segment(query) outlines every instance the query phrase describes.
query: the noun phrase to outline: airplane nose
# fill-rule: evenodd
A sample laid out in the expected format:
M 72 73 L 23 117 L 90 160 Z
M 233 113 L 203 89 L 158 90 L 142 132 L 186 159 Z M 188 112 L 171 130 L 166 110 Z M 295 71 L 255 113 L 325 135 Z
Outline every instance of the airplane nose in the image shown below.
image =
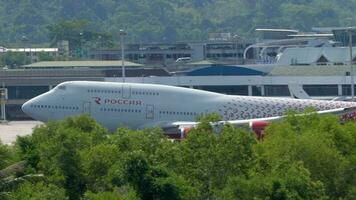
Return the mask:
M 30 116 L 30 105 L 29 101 L 28 101 L 24 103 L 21 108 L 24 113 Z
M 47 121 L 49 116 L 47 111 L 49 110 L 45 109 L 44 108 L 45 102 L 48 102 L 48 96 L 45 92 L 45 94 L 40 95 L 29 100 L 23 104 L 21 108 L 24 113 L 29 117 L 35 120 L 43 121 Z

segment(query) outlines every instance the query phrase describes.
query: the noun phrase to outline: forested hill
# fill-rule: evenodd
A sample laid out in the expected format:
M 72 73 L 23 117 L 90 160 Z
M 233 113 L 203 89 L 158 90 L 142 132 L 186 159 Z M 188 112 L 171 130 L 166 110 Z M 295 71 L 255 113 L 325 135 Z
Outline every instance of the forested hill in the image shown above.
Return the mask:
M 0 0 L 0 44 L 17 43 L 24 34 L 32 43 L 49 42 L 47 26 L 55 24 L 62 20 L 88 20 L 90 29 L 100 32 L 112 34 L 115 39 L 119 29 L 125 29 L 131 42 L 166 42 L 184 40 L 201 40 L 206 38 L 209 32 L 227 32 L 238 33 L 244 36 L 250 36 L 255 28 L 292 28 L 306 31 L 315 26 L 344 26 L 356 23 L 356 17 L 353 13 L 356 9 L 356 0 L 53 0 L 49 1 L 37 0 Z

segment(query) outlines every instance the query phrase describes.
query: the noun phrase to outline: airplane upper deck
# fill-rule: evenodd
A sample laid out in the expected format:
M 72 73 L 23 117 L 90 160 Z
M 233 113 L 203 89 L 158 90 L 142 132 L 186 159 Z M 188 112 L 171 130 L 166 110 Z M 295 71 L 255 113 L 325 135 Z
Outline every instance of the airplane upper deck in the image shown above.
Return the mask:
M 213 96 L 222 96 L 223 94 L 212 92 L 187 88 L 172 86 L 166 85 L 139 83 L 126 83 L 110 82 L 90 81 L 67 81 L 69 82 L 64 82 L 58 85 L 53 89 L 58 89 L 66 87 L 78 87 L 86 89 L 101 88 L 117 88 L 121 89 L 124 86 L 128 86 L 132 89 L 143 89 L 161 91 L 159 92 L 176 93 L 174 92 L 180 93 L 195 94 Z

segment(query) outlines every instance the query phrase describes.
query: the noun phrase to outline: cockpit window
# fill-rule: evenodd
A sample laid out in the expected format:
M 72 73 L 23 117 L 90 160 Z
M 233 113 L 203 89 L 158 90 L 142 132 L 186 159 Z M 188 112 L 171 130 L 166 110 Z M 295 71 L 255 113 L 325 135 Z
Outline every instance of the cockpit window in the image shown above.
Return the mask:
M 66 88 L 66 86 L 65 85 L 61 85 L 57 87 L 59 88 L 57 89 L 65 90 Z

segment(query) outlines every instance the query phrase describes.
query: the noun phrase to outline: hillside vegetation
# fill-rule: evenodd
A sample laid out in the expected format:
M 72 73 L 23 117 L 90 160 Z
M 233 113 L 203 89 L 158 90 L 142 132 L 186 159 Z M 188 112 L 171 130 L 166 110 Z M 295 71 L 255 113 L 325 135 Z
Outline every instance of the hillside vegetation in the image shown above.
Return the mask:
M 356 0 L 129 0 L 53 0 L 49 1 L 37 0 L 0 0 L 0 41 L 2 45 L 12 43 L 19 43 L 25 35 L 27 40 L 21 42 L 38 43 L 51 42 L 49 37 L 48 26 L 54 25 L 64 20 L 83 20 L 88 22 L 90 30 L 110 34 L 117 41 L 119 28 L 127 31 L 129 41 L 138 43 L 165 42 L 188 40 L 205 40 L 209 32 L 229 32 L 247 37 L 254 33 L 254 28 L 289 28 L 309 31 L 311 27 L 322 26 L 344 26 L 356 24 L 356 17 L 353 13 L 356 9 Z
M 117 199 L 133 200 L 138 199 L 148 200 L 155 199 L 166 200 L 185 199 L 189 200 L 210 199 L 274 199 L 347 200 L 356 199 L 356 123 L 352 122 L 341 125 L 336 117 L 312 114 L 298 117 L 290 116 L 280 123 L 275 123 L 268 127 L 266 137 L 258 142 L 252 133 L 226 125 L 218 135 L 209 123 L 211 116 L 203 118 L 199 126 L 191 131 L 183 142 L 173 142 L 164 137 L 160 129 L 147 129 L 139 131 L 119 129 L 114 133 L 109 133 L 87 116 L 72 117 L 62 121 L 49 123 L 34 130 L 33 135 L 18 138 L 15 146 L 0 145 L 0 199 L 100 199 L 104 200 Z

